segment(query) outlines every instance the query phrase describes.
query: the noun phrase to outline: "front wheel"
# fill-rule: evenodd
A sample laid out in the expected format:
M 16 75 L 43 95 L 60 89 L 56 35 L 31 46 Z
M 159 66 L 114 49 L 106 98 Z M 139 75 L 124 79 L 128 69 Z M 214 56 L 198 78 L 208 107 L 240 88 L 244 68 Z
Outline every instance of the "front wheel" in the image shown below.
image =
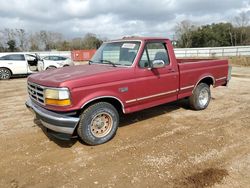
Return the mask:
M 50 66 L 45 69 L 47 70 L 54 69 L 58 68 L 54 66 Z
M 11 71 L 9 69 L 5 68 L 0 68 L 0 80 L 6 80 L 10 79 L 11 75 Z
M 210 87 L 206 84 L 205 83 L 201 83 L 197 85 L 197 86 L 193 92 L 192 96 L 189 97 L 189 99 L 190 107 L 195 110 L 201 110 L 206 109 L 210 101 L 211 97 Z
M 97 103 L 92 105 L 87 108 L 81 115 L 77 132 L 80 138 L 86 143 L 90 145 L 97 145 L 102 144 L 112 139 L 116 132 L 119 124 L 119 115 L 115 107 L 109 103 L 105 102 L 99 102 Z

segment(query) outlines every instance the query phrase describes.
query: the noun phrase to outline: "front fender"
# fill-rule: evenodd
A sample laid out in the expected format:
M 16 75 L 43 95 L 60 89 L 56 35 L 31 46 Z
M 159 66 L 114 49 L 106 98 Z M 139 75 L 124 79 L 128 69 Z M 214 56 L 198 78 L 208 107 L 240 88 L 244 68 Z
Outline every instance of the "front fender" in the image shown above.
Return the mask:
M 124 108 L 125 110 L 124 102 L 125 100 L 121 98 L 121 96 L 117 95 L 119 94 L 111 91 L 99 91 L 95 92 L 92 92 L 88 94 L 81 98 L 80 96 L 80 100 L 77 103 L 78 108 L 81 109 L 85 107 L 85 106 L 91 102 L 95 101 L 96 100 L 102 99 L 102 98 L 104 99 L 111 98 L 116 100 L 119 101 L 122 107 L 123 112 L 125 111 Z

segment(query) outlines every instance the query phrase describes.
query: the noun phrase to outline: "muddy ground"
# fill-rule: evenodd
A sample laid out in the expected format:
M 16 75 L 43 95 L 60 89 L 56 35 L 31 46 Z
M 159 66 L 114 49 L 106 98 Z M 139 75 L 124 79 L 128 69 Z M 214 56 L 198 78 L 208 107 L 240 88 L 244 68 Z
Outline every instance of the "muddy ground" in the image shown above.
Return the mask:
M 62 142 L 49 137 L 41 129 L 38 125 L 34 123 L 32 114 L 25 108 L 24 103 L 26 99 L 26 78 L 17 78 L 6 81 L 0 81 L 0 183 L 0 187 L 109 187 L 232 187 L 249 187 L 250 183 L 250 68 L 237 68 L 233 70 L 234 76 L 231 81 L 229 87 L 220 87 L 212 90 L 212 100 L 208 108 L 203 111 L 193 111 L 189 109 L 186 101 L 184 100 L 150 109 L 123 117 L 121 125 L 114 139 L 103 145 L 92 147 L 83 144 L 76 139 L 70 142 Z

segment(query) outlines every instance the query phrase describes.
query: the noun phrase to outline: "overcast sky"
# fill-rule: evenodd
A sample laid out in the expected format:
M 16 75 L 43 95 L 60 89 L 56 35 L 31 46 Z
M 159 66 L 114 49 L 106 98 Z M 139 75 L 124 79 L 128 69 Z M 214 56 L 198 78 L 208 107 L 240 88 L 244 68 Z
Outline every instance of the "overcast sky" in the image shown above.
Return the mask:
M 0 29 L 7 28 L 22 28 L 28 31 L 48 30 L 62 33 L 66 37 L 72 38 L 82 36 L 88 32 L 97 34 L 100 37 L 106 37 L 110 39 L 117 38 L 127 35 L 158 36 L 172 37 L 176 23 L 188 19 L 198 24 L 214 23 L 221 22 L 232 21 L 234 17 L 243 11 L 250 13 L 250 0 L 0 0 Z

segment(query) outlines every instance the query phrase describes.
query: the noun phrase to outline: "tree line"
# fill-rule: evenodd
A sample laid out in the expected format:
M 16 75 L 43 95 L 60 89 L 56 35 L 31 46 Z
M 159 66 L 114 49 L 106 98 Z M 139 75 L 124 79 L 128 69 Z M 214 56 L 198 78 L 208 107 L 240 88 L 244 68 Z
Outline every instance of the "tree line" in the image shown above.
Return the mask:
M 101 45 L 103 41 L 94 34 L 88 32 L 85 36 L 67 40 L 65 39 L 61 33 L 42 30 L 38 32 L 32 33 L 27 32 L 23 29 L 12 29 L 6 28 L 0 31 L 0 52 L 7 52 L 30 51 L 48 51 L 52 50 L 65 51 L 83 49 L 97 49 Z
M 231 46 L 250 45 L 250 27 L 249 22 L 250 20 L 246 12 L 242 12 L 233 19 L 232 23 L 228 22 L 229 23 L 216 23 L 205 25 L 198 26 L 188 20 L 185 20 L 177 24 L 176 28 L 175 28 L 177 39 L 175 42 L 176 47 L 184 48 L 201 47 L 210 47 Z
M 250 19 L 246 12 L 242 12 L 237 16 L 233 19 L 232 23 L 228 22 L 226 23 L 216 23 L 205 25 L 198 26 L 190 21 L 189 20 L 185 20 L 181 22 L 176 25 L 175 29 L 174 46 L 183 48 L 200 47 L 212 47 L 229 46 L 250 45 L 250 27 L 249 23 Z M 61 33 L 42 30 L 38 32 L 31 33 L 26 31 L 23 29 L 11 29 L 7 28 L 0 31 L 0 52 L 30 51 L 49 51 L 51 50 L 66 51 L 82 49 L 97 49 L 102 43 L 104 41 L 92 33 L 88 33 L 82 37 L 71 39 L 66 40 Z

